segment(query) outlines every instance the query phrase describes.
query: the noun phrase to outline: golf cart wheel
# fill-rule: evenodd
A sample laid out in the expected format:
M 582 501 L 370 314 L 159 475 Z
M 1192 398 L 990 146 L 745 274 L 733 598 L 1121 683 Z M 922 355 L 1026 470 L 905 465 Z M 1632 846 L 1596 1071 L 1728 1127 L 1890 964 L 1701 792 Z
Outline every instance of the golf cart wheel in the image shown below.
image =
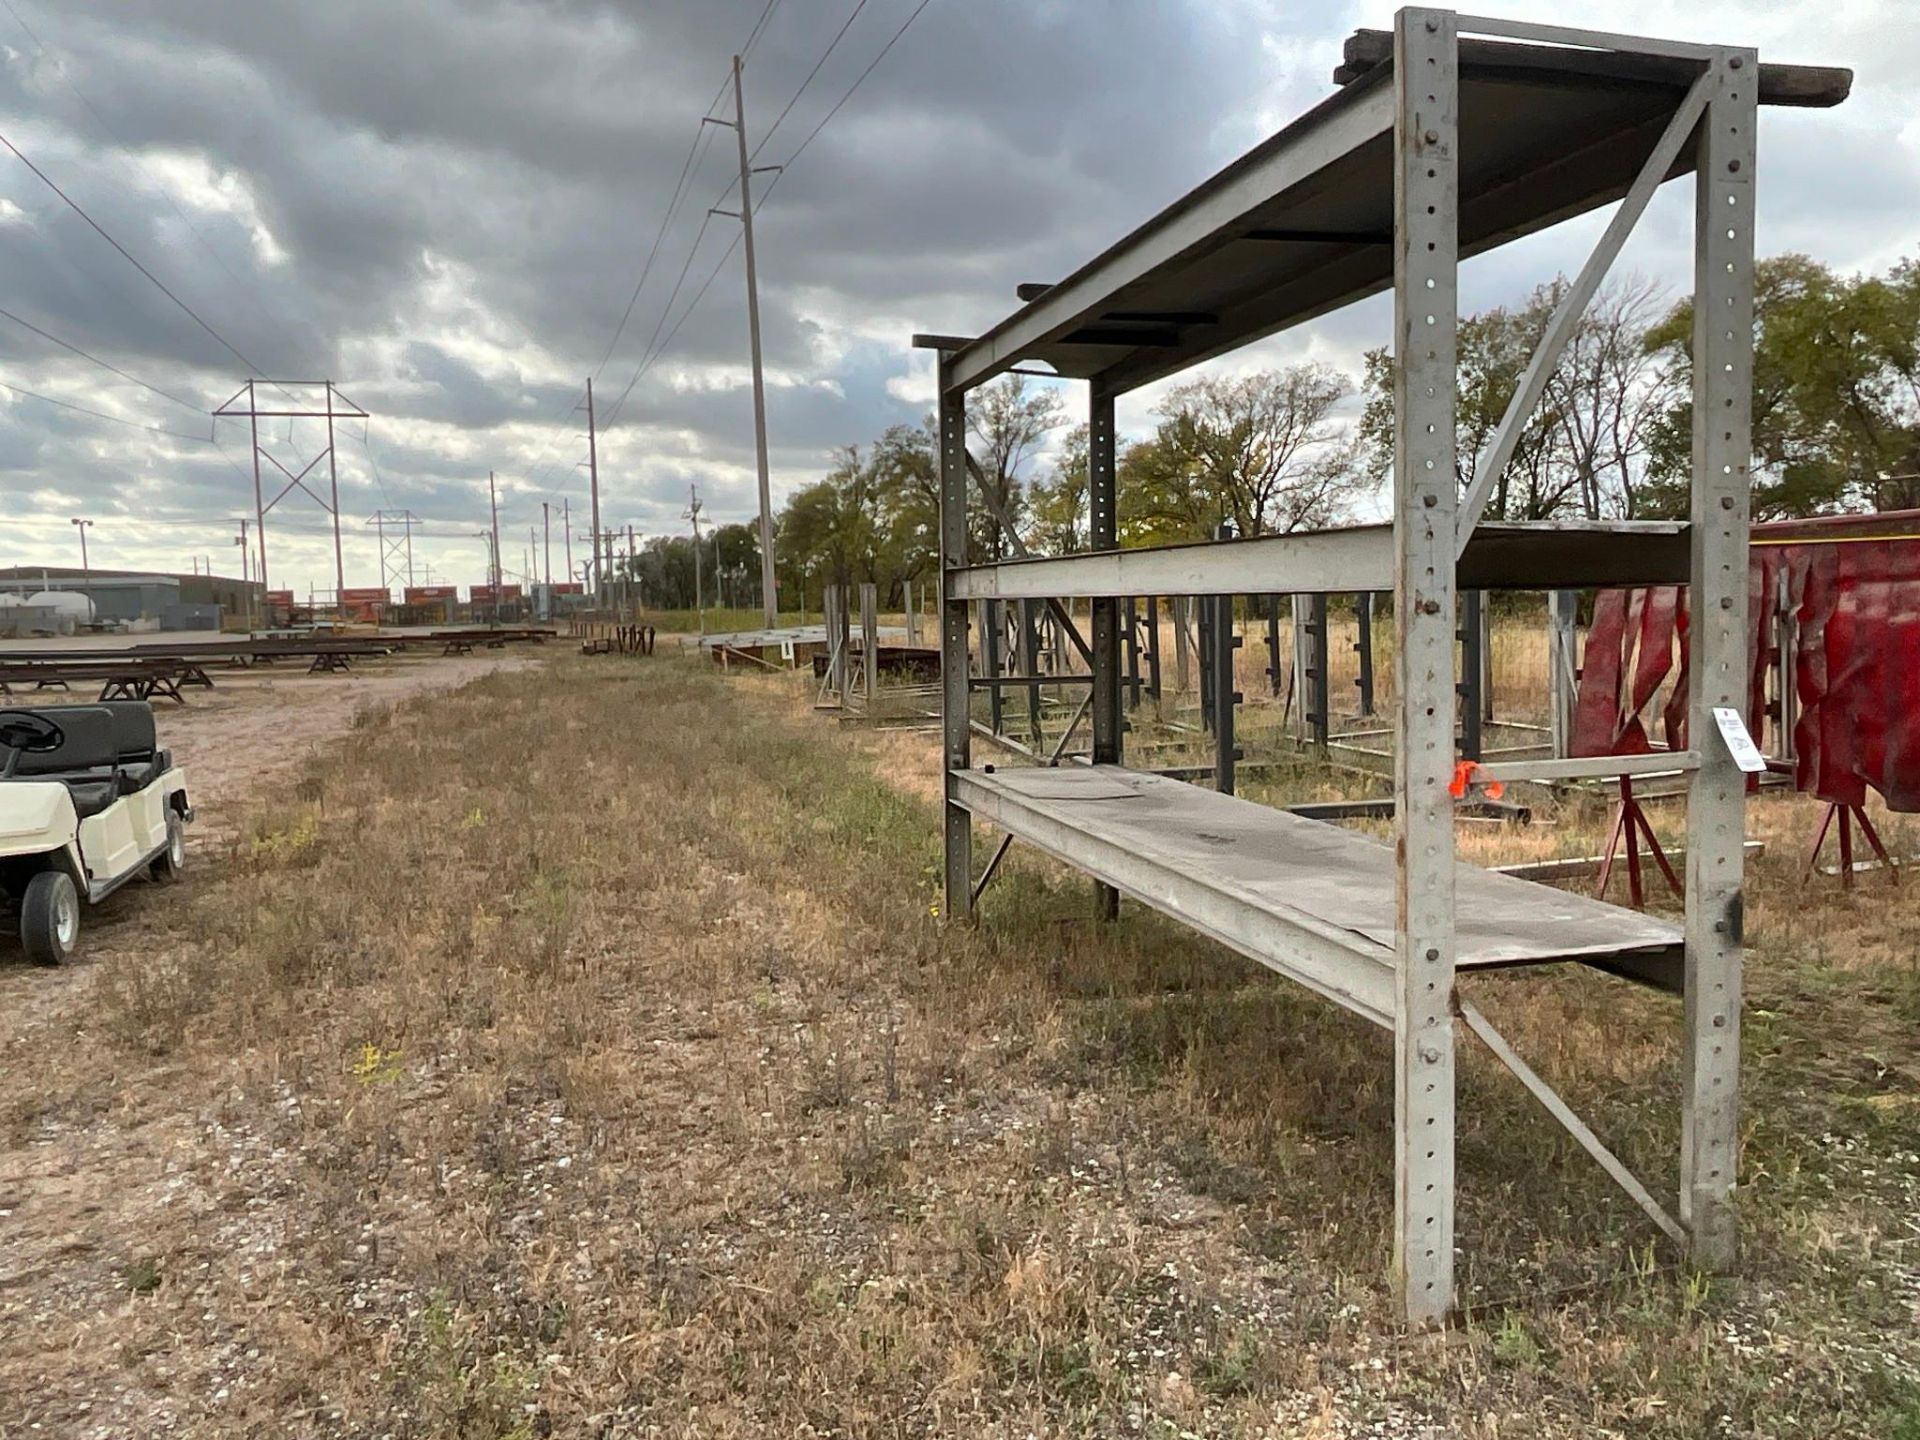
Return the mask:
M 169 883 L 178 879 L 185 865 L 184 822 L 177 811 L 169 810 L 167 816 L 166 847 L 151 863 L 150 874 L 157 883 Z
M 49 966 L 61 964 L 71 956 L 77 944 L 80 924 L 80 903 L 73 880 L 65 871 L 47 870 L 32 876 L 22 899 L 20 914 L 20 932 L 26 956 L 35 963 Z

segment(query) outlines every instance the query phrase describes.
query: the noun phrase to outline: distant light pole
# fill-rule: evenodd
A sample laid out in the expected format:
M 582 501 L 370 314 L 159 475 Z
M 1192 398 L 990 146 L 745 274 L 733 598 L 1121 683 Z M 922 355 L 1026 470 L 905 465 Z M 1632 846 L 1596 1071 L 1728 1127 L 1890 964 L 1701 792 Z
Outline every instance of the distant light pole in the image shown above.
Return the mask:
M 87 529 L 95 524 L 94 520 L 75 517 L 71 520 L 72 524 L 79 528 L 83 577 L 83 590 L 89 600 L 90 614 L 90 621 L 98 621 L 97 610 L 91 588 L 90 571 L 87 548 Z

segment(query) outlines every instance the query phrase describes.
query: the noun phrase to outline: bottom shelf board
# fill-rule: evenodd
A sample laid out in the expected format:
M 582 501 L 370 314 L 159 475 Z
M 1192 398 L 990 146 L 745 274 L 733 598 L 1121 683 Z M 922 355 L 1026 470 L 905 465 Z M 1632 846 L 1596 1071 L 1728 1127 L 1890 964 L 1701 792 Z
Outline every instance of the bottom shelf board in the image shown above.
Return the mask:
M 1396 872 L 1392 847 L 1336 826 L 1157 775 L 1108 766 L 955 771 L 951 798 L 977 816 L 1253 957 L 1314 984 L 1329 960 L 1333 976 L 1362 975 L 1356 993 L 1334 996 L 1367 1013 L 1391 1010 L 1391 974 L 1396 931 Z M 1466 969 L 1575 961 L 1601 965 L 1660 982 L 1681 960 L 1684 936 L 1667 920 L 1460 862 L 1456 866 L 1456 967 Z

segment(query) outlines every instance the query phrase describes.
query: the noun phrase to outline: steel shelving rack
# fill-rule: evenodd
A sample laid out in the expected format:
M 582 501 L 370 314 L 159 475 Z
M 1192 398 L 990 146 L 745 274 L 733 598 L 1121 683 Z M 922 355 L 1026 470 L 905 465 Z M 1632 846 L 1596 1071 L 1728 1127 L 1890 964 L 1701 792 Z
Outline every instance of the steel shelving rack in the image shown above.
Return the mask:
M 1754 49 L 1658 40 L 1404 8 L 1390 32 L 1360 31 L 1348 43 L 1337 92 L 1062 281 L 1021 288 L 1022 307 L 979 337 L 915 336 L 938 354 L 947 916 L 972 918 L 974 822 L 985 822 L 1091 874 L 1106 916 L 1124 896 L 1164 912 L 1393 1032 L 1396 1086 L 1394 1288 L 1411 1324 L 1441 1321 L 1454 1303 L 1455 1049 L 1461 1025 L 1484 1041 L 1697 1265 L 1722 1269 L 1734 1259 L 1742 944 L 1743 776 L 1716 732 L 1711 707 L 1742 704 L 1746 638 L 1756 119 L 1759 104 L 1833 106 L 1851 86 L 1847 70 L 1760 65 Z M 1690 751 L 1655 758 L 1688 773 L 1685 919 L 1674 924 L 1455 861 L 1455 602 L 1459 590 L 1685 582 L 1693 597 Z M 1127 596 L 1393 591 L 1396 684 L 1394 845 L 1122 766 L 1121 608 Z M 1395 456 L 1390 524 L 1155 549 L 1117 548 L 1114 404 L 1118 395 L 1390 287 L 1394 295 Z M 1696 194 L 1693 485 L 1688 523 L 1483 523 L 1486 500 L 1571 331 L 1656 188 L 1691 173 Z M 1679 1202 L 1670 1209 L 1624 1167 L 1460 992 L 1462 971 L 1571 961 L 1593 964 L 1680 992 L 1685 1011 Z M 1089 382 L 1091 554 L 969 564 L 966 394 L 999 375 L 1034 370 Z M 986 769 L 972 766 L 968 606 L 979 600 L 1056 601 L 1090 599 L 1092 765 Z M 1462 487 L 1454 463 L 1459 261 L 1617 200 L 1615 215 L 1552 319 L 1497 433 Z M 1630 773 L 1634 760 L 1561 760 L 1484 766 L 1486 778 Z

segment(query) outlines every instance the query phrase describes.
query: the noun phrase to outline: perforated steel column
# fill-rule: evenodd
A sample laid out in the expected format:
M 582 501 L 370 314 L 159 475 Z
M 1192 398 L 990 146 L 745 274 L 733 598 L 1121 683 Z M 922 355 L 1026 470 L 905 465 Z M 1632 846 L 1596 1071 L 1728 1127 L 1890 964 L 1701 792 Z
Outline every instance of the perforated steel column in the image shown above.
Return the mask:
M 1752 50 L 1725 50 L 1711 62 L 1716 83 L 1698 139 L 1696 235 L 1689 741 L 1701 758 L 1690 784 L 1687 815 L 1685 1017 L 1680 1208 L 1697 1264 L 1717 1269 L 1732 1265 L 1737 1246 L 1733 1195 L 1737 1171 L 1739 1034 L 1741 1024 L 1744 780 L 1716 729 L 1713 706 L 1746 708 L 1747 612 L 1757 56 Z
M 1455 338 L 1457 315 L 1457 45 L 1452 13 L 1408 8 L 1395 17 L 1395 238 L 1395 602 L 1397 699 L 1395 779 L 1399 930 L 1396 937 L 1396 1150 L 1394 1285 L 1409 1324 L 1441 1322 L 1453 1301 L 1455 1047 L 1452 1008 L 1455 950 L 1454 828 L 1450 794 L 1455 718 Z
M 967 498 L 965 393 L 950 389 L 950 370 L 944 356 L 939 368 L 939 412 L 941 512 L 940 541 L 940 605 L 945 783 L 945 914 L 950 921 L 971 919 L 971 823 L 968 811 L 956 802 L 954 773 L 970 767 L 968 606 L 952 596 L 952 570 L 967 563 Z
M 1118 605 L 1113 598 L 1098 598 L 1091 601 L 1092 699 L 1092 763 L 1117 765 L 1122 762 L 1121 662 Z M 1116 445 L 1113 396 L 1096 386 L 1091 389 L 1089 407 L 1089 476 L 1090 548 L 1095 551 L 1117 549 Z M 1095 884 L 1096 912 L 1111 919 L 1118 911 L 1118 892 L 1103 884 Z

